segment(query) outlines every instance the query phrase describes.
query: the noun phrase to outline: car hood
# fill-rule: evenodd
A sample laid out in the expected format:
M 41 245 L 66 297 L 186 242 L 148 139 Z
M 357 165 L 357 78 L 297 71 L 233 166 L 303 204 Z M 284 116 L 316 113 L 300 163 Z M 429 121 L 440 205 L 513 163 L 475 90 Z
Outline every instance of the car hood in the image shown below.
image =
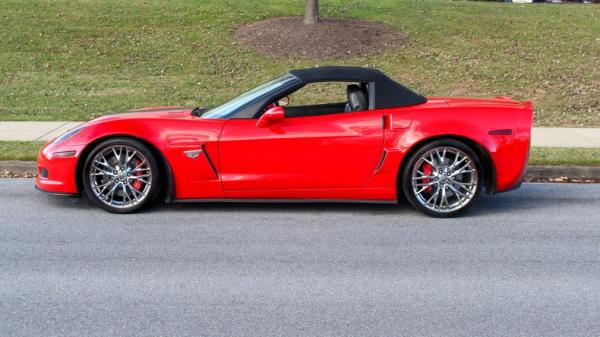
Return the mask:
M 193 109 L 198 109 L 205 110 L 205 109 L 180 106 L 156 106 L 154 107 L 147 107 L 129 111 L 129 112 L 113 114 L 100 117 L 89 122 L 86 124 L 95 124 L 119 120 L 142 119 L 177 119 L 188 118 L 191 116 Z

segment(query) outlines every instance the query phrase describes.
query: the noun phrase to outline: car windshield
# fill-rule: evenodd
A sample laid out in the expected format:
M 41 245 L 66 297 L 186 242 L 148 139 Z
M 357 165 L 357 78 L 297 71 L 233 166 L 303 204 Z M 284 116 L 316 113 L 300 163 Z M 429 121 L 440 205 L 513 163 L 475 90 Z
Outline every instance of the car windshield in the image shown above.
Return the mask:
M 288 74 L 263 84 L 229 101 L 221 105 L 211 109 L 204 113 L 201 117 L 208 119 L 213 119 L 228 118 L 250 103 L 266 95 L 271 92 L 280 88 L 295 80 L 294 76 Z

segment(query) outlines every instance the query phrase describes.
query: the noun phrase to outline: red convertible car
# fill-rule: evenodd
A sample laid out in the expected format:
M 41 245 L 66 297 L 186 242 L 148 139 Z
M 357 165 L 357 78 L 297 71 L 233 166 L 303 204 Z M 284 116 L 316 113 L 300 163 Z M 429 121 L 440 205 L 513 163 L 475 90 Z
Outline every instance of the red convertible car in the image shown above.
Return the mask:
M 490 99 L 439 97 L 424 97 L 394 81 L 378 70 L 354 67 L 330 66 L 295 70 L 249 91 L 222 105 L 209 109 L 163 106 L 106 116 L 88 122 L 47 143 L 39 153 L 36 189 L 60 194 L 77 195 L 84 193 L 95 203 L 109 212 L 126 213 L 137 210 L 160 198 L 167 202 L 238 201 L 326 201 L 395 203 L 403 194 L 414 207 L 431 216 L 446 217 L 456 215 L 472 205 L 484 189 L 491 194 L 517 188 L 524 177 L 528 158 L 532 120 L 532 104 L 501 97 Z M 292 104 L 301 92 L 309 92 L 324 82 L 340 86 L 339 97 L 301 104 Z

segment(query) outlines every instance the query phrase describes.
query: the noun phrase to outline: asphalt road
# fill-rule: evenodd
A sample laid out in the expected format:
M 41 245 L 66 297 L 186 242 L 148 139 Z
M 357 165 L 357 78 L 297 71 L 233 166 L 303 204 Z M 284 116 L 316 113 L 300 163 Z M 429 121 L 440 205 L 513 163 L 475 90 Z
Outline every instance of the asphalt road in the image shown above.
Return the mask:
M 525 184 L 520 190 L 494 196 L 484 196 L 472 211 L 462 218 L 446 220 L 427 218 L 405 206 L 340 204 L 217 204 L 160 206 L 138 215 L 112 215 L 90 205 L 85 199 L 79 201 L 36 193 L 28 179 L 0 179 L 0 336 L 444 336 L 600 336 L 600 185 Z

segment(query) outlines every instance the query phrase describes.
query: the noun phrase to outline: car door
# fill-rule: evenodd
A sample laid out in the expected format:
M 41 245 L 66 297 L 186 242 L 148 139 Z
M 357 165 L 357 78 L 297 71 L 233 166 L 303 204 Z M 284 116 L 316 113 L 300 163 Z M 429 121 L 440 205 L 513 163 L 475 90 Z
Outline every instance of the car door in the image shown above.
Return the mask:
M 364 187 L 381 157 L 383 142 L 383 132 L 382 111 L 367 110 L 356 112 L 343 112 L 317 116 L 287 117 L 275 124 L 265 127 L 257 127 L 257 119 L 230 119 L 225 125 L 219 139 L 221 176 L 224 190 L 227 196 L 227 191 L 244 191 L 328 189 L 359 188 Z

